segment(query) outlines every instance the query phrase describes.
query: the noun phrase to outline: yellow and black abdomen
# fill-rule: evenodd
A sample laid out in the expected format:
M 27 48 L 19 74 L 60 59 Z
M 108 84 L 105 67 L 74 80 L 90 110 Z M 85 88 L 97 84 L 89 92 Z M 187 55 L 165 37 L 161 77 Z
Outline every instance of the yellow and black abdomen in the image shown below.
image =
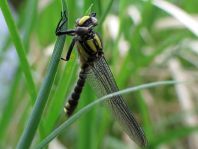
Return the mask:
M 81 93 L 84 86 L 88 69 L 89 63 L 90 62 L 92 62 L 103 53 L 102 50 L 102 43 L 99 37 L 96 33 L 94 33 L 92 38 L 89 38 L 81 40 L 77 40 L 76 43 L 80 59 L 81 67 L 81 69 L 78 80 L 75 87 L 73 92 L 70 97 L 66 105 L 65 106 L 65 111 L 68 116 L 72 115 L 72 114 L 77 106 L 80 96 Z
M 78 80 L 75 87 L 73 92 L 69 98 L 67 103 L 64 108 L 64 110 L 66 113 L 68 117 L 72 115 L 77 106 L 80 96 L 81 93 L 85 83 L 86 78 L 86 74 L 87 68 L 86 66 L 84 67 L 82 67 L 80 72 L 79 75 Z

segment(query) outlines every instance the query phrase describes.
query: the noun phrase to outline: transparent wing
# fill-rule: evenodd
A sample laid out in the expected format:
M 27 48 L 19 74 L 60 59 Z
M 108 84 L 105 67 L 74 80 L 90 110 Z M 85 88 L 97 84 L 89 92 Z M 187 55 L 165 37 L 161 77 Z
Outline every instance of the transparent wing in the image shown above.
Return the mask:
M 124 101 L 122 96 L 119 95 L 114 97 L 107 101 L 108 108 L 109 107 L 112 112 L 113 115 L 120 124 L 124 130 L 129 136 L 132 140 L 134 140 L 137 144 L 141 146 L 145 146 L 147 144 L 147 140 L 146 139 L 143 131 L 135 119 L 133 115 Z M 100 58 L 95 61 L 93 62 L 95 63 L 90 64 L 87 76 L 88 82 L 96 92 L 97 96 L 101 97 L 107 94 L 118 91 L 118 88 L 112 73 L 104 57 L 102 55 Z

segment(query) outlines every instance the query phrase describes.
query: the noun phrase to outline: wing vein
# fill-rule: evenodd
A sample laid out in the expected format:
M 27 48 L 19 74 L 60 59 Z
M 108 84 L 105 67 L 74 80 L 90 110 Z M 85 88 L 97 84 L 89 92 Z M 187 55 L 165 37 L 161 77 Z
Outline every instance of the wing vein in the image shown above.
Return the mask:
M 113 115 L 116 119 L 121 125 L 124 130 L 129 136 L 132 139 L 138 144 L 141 146 L 145 146 L 147 141 L 146 140 L 145 136 L 141 128 L 130 111 L 128 107 L 124 101 L 122 96 L 118 95 L 116 96 L 111 98 L 106 102 L 108 106 L 111 110 Z M 99 97 L 103 96 L 110 93 L 115 92 L 119 90 L 116 83 L 112 73 L 104 57 L 102 55 L 101 57 L 94 61 L 93 63 L 89 64 L 90 69 L 87 78 Z

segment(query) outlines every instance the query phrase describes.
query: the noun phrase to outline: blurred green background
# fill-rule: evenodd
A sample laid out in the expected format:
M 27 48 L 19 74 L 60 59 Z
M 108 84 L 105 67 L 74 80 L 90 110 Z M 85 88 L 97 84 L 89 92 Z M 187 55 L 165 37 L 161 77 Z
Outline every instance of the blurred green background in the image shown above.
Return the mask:
M 124 95 L 128 105 L 143 128 L 148 139 L 149 144 L 148 148 L 166 148 L 193 149 L 198 148 L 198 121 L 197 117 L 198 97 L 198 75 L 197 71 L 198 65 L 198 1 L 194 0 L 169 0 L 169 1 L 157 0 L 152 1 L 142 0 L 67 0 L 68 16 L 69 20 L 68 24 L 68 28 L 74 28 L 76 19 L 85 15 L 86 11 L 92 6 L 92 11 L 96 12 L 99 23 L 95 30 L 101 35 L 104 46 L 104 54 L 113 73 L 117 83 L 120 89 L 156 81 L 169 80 L 185 81 L 184 83 L 167 86 L 160 86 Z M 60 18 L 61 6 L 61 1 L 53 0 L 27 0 L 21 1 L 11 0 L 8 2 L 11 13 L 20 35 L 24 51 L 29 64 L 31 68 L 27 68 L 33 78 L 33 83 L 36 89 L 28 90 L 28 85 L 22 71 L 24 62 L 19 59 L 12 41 L 17 39 L 12 37 L 7 28 L 4 18 L 9 18 L 1 13 L 0 21 L 1 25 L 0 36 L 0 148 L 15 148 L 23 131 L 32 111 L 35 96 L 38 92 L 43 82 L 56 39 L 55 30 L 57 24 Z M 138 148 L 120 128 L 103 104 L 100 104 L 76 121 L 49 144 L 46 148 L 91 149 L 125 149 Z M 66 120 L 63 109 L 64 105 L 74 86 L 78 76 L 79 68 L 77 50 L 74 50 L 71 56 L 71 60 L 67 64 L 63 61 L 60 61 L 54 82 L 36 134 L 31 147 L 33 148 L 57 127 Z M 81 96 L 80 102 L 77 111 L 97 98 L 89 85 L 86 85 Z M 62 56 L 64 57 L 72 38 L 67 37 Z

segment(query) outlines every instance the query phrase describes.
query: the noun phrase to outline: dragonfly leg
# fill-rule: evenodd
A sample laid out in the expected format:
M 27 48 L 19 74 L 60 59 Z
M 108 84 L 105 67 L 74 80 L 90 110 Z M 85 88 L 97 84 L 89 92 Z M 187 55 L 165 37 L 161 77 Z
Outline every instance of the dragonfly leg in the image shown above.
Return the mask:
M 63 26 L 64 24 L 65 26 L 65 22 L 66 23 L 68 19 L 67 18 L 65 10 L 64 12 L 61 12 L 61 18 L 58 23 L 56 29 L 56 36 L 57 34 L 61 29 Z
M 76 38 L 73 38 L 68 50 L 67 55 L 66 53 L 66 58 L 61 58 L 62 60 L 67 61 L 70 59 L 70 56 L 75 44 L 76 40 Z
M 76 31 L 72 29 L 71 30 L 61 31 L 62 27 L 64 26 L 68 19 L 66 15 L 66 14 L 65 10 L 64 12 L 61 12 L 61 18 L 58 23 L 56 29 L 55 34 L 58 36 L 63 35 L 67 35 L 65 34 L 72 36 L 74 36 Z
M 62 31 L 60 30 L 62 29 L 58 29 L 57 31 L 56 29 L 56 35 L 58 36 L 62 35 L 66 35 L 75 36 L 76 32 L 76 30 L 70 29 L 72 30 Z

